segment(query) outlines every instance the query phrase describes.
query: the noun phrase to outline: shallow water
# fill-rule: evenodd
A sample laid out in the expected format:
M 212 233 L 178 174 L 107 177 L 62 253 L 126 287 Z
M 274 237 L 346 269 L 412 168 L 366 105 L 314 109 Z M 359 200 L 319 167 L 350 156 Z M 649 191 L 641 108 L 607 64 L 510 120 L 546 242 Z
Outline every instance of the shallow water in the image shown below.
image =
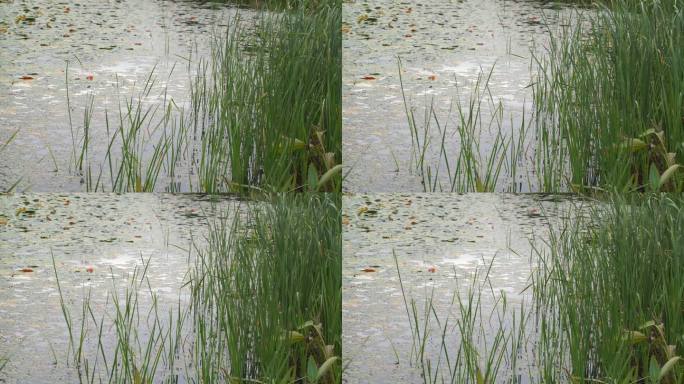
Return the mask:
M 60 306 L 60 298 L 52 262 L 54 258 L 63 296 L 76 325 L 75 333 L 78 338 L 83 300 L 90 293 L 90 303 L 97 319 L 103 316 L 107 325 L 115 314 L 111 294 L 117 295 L 122 301 L 125 289 L 131 282 L 134 271 L 143 283 L 139 288 L 138 301 L 141 338 L 149 331 L 149 318 L 144 318 L 152 306 L 151 292 L 155 294 L 161 322 L 167 321 L 169 311 L 187 306 L 189 299 L 187 289 L 180 289 L 188 279 L 187 274 L 196 254 L 195 247 L 202 248 L 208 228 L 208 218 L 213 220 L 224 215 L 230 217 L 238 211 L 243 203 L 229 197 L 210 199 L 201 195 L 107 194 L 21 194 L 0 197 L 0 339 L 0 358 L 9 357 L 9 363 L 0 373 L 0 382 L 13 383 L 78 382 L 76 372 L 67 357 L 68 331 Z M 96 355 L 97 335 L 92 326 L 84 344 L 91 363 Z M 105 350 L 112 352 L 116 338 L 113 329 L 105 328 L 103 339 Z M 180 366 L 176 373 L 182 376 L 184 367 Z M 146 267 L 145 281 L 140 277 Z
M 453 101 L 464 101 L 472 90 L 479 74 L 494 70 L 489 84 L 492 98 L 504 104 L 503 133 L 519 132 L 524 110 L 530 112 L 532 92 L 527 87 L 531 82 L 531 53 L 542 54 L 548 28 L 543 24 L 558 25 L 560 6 L 535 1 L 485 0 L 437 1 L 427 2 L 374 0 L 343 3 L 343 122 L 344 126 L 343 153 L 345 166 L 351 170 L 343 187 L 349 192 L 400 192 L 423 191 L 421 179 L 413 170 L 411 159 L 411 135 L 406 116 L 399 78 L 398 58 L 401 59 L 404 88 L 409 104 L 417 108 L 415 114 L 419 124 L 424 118 L 424 107 L 434 103 L 441 124 L 455 127 L 455 113 L 448 114 Z M 481 152 L 487 153 L 494 138 L 493 132 L 484 132 Z M 506 181 L 521 186 L 518 190 L 530 190 L 527 180 L 522 178 Z M 455 153 L 457 144 L 447 128 L 450 153 Z M 428 160 L 437 162 L 436 153 L 428 153 Z M 482 114 L 487 120 L 489 111 Z
M 533 243 L 543 248 L 541 240 L 547 238 L 551 226 L 578 212 L 587 202 L 571 196 L 495 194 L 434 194 L 363 194 L 343 197 L 343 347 L 345 364 L 349 364 L 344 376 L 345 383 L 370 382 L 376 383 L 421 382 L 420 370 L 411 357 L 412 333 L 405 306 L 393 253 L 396 257 L 407 299 L 415 298 L 419 314 L 423 311 L 424 300 L 434 294 L 433 303 L 442 320 L 450 313 L 452 325 L 459 312 L 452 302 L 456 290 L 464 299 L 478 271 L 482 276 L 488 269 L 489 277 L 486 286 L 478 286 L 482 291 L 482 307 L 485 314 L 502 304 L 494 300 L 504 292 L 510 308 L 530 302 L 531 292 L 525 289 L 537 260 L 532 248 Z M 433 329 L 433 335 L 427 349 L 433 364 L 437 361 L 440 329 Z M 460 338 L 454 329 L 449 335 L 449 344 L 455 349 Z M 490 337 L 499 323 L 495 321 L 481 330 Z
M 236 9 L 211 3 L 194 1 L 148 0 L 98 1 L 14 1 L 0 2 L 0 134 L 0 142 L 4 143 L 15 132 L 19 131 L 14 139 L 0 155 L 0 190 L 6 190 L 18 182 L 17 189 L 35 191 L 84 191 L 83 178 L 73 167 L 73 142 L 78 148 L 84 125 L 84 111 L 90 96 L 94 97 L 90 156 L 96 174 L 109 144 L 105 123 L 105 110 L 109 112 L 110 130 L 115 130 L 120 104 L 132 97 L 137 100 L 148 77 L 154 72 L 155 82 L 148 96 L 141 98 L 145 106 L 160 105 L 157 115 L 161 117 L 165 101 L 173 99 L 180 108 L 190 99 L 189 82 L 199 59 L 209 57 L 213 31 L 223 32 L 236 13 Z M 161 191 L 176 182 L 178 190 L 188 190 L 188 172 L 181 172 L 178 178 L 158 183 Z M 69 85 L 74 140 L 67 105 L 67 77 Z M 240 10 L 243 19 L 254 13 L 249 10 Z

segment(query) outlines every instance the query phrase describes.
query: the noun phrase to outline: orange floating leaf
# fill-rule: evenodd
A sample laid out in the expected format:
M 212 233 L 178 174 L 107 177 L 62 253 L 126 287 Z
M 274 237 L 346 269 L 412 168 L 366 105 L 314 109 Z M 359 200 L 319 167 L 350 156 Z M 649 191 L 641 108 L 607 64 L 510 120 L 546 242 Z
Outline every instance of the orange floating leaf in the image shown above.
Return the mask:
M 34 77 L 26 75 L 22 76 L 19 78 L 22 80 L 33 80 L 34 78 Z
M 28 273 L 35 271 L 31 268 L 25 267 L 27 268 L 23 268 L 18 271 Z
M 376 80 L 376 77 L 368 75 L 367 76 L 363 76 L 362 79 L 367 80 Z
M 427 270 L 432 273 L 436 272 L 436 267 L 432 266 L 434 267 L 429 267 Z
M 376 272 L 376 270 L 372 268 L 366 268 L 362 269 L 362 272 Z

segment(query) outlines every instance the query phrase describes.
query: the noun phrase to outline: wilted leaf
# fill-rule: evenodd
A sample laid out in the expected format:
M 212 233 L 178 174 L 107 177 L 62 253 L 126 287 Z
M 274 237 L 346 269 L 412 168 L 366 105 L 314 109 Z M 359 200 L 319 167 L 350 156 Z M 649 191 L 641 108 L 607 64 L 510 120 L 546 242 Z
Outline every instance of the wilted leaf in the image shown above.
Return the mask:
M 637 344 L 645 341 L 648 340 L 648 337 L 642 333 L 638 331 L 624 331 L 623 336 L 623 340 L 630 344 Z
M 658 382 L 659 382 L 672 370 L 676 363 L 683 359 L 682 358 L 678 356 L 674 356 L 666 362 L 660 370 L 660 373 L 658 377 Z
M 659 188 L 663 188 L 661 187 L 666 184 L 672 177 L 678 169 L 682 168 L 682 166 L 678 164 L 675 164 L 666 169 L 660 177 L 659 184 Z
M 334 364 L 339 358 L 340 357 L 334 356 L 329 358 L 322 364 L 320 368 L 318 368 L 318 372 L 316 376 L 315 381 L 318 381 L 322 379 L 331 369 Z

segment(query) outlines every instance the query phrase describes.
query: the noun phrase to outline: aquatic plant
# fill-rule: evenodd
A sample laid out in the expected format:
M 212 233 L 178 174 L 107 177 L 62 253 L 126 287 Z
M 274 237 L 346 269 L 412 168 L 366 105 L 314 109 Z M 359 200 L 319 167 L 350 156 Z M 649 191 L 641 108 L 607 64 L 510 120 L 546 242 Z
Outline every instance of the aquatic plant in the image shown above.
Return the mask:
M 185 190 L 215 193 L 234 191 L 339 191 L 341 187 L 341 9 L 339 1 L 330 1 L 311 7 L 297 7 L 281 12 L 262 10 L 248 23 L 236 15 L 223 35 L 215 38 L 210 59 L 198 63 L 191 90 L 189 108 L 181 108 L 163 92 L 162 102 L 154 105 L 143 104 L 142 100 L 150 95 L 156 80 L 154 70 L 147 78 L 140 93 L 123 99 L 115 119 L 106 112 L 105 121 L 108 140 L 103 158 L 95 156 L 89 127 L 93 113 L 92 99 L 85 110 L 83 128 L 72 125 L 70 101 L 67 83 L 67 97 L 72 135 L 74 171 L 81 176 L 86 190 L 136 191 L 140 192 L 164 190 L 174 192 Z
M 292 12 L 276 14 L 264 14 L 257 22 L 256 33 L 243 35 L 239 30 L 234 30 L 215 46 L 211 69 L 205 76 L 210 76 L 209 82 L 195 89 L 193 99 L 206 104 L 192 107 L 201 114 L 194 119 L 199 124 L 192 129 L 203 133 L 199 171 L 201 189 L 208 192 L 239 189 L 251 186 L 274 191 L 306 190 L 311 191 L 339 191 L 341 186 L 341 39 L 340 27 L 341 11 L 337 5 L 329 5 L 310 12 Z
M 567 371 L 568 376 L 579 382 L 606 380 L 613 382 L 640 381 L 650 377 L 651 382 L 680 382 L 684 374 L 684 368 L 679 362 L 679 354 L 684 346 L 684 323 L 682 295 L 684 284 L 681 278 L 684 268 L 684 257 L 680 250 L 684 240 L 681 234 L 684 228 L 683 201 L 680 195 L 653 195 L 642 199 L 637 195 L 625 197 L 613 196 L 608 205 L 592 214 L 593 219 L 584 219 L 570 225 L 551 240 L 549 253 L 542 256 L 535 292 L 538 304 L 545 309 L 546 323 L 557 331 L 559 345 L 566 359 L 548 357 L 549 368 L 560 363 Z
M 179 303 L 165 314 L 161 311 L 155 294 L 146 278 L 149 268 L 148 259 L 130 276 L 124 289 L 120 289 L 114 280 L 108 302 L 101 314 L 91 305 L 90 292 L 83 299 L 79 312 L 73 313 L 62 286 L 54 259 L 53 265 L 69 342 L 67 354 L 80 382 L 146 383 L 151 382 L 177 382 L 181 376 L 186 380 L 197 382 L 218 382 L 339 383 L 341 379 L 341 247 L 340 198 L 335 194 L 283 194 L 263 197 L 265 201 L 234 205 L 239 209 L 211 217 L 206 242 L 196 242 L 188 257 L 191 262 L 189 275 L 179 294 Z M 146 286 L 149 299 L 142 305 Z
M 178 358 L 178 352 L 181 347 L 181 335 L 187 313 L 181 309 L 179 302 L 176 314 L 172 308 L 165 319 L 160 313 L 156 296 L 146 278 L 150 260 L 142 260 L 142 269 L 136 267 L 129 277 L 128 285 L 121 292 L 112 278 L 112 290 L 107 293 L 108 299 L 105 307 L 114 313 L 102 313 L 100 317 L 96 317 L 96 309 L 91 303 L 91 290 L 82 299 L 81 312 L 74 316 L 65 298 L 56 264 L 53 257 L 53 267 L 60 299 L 60 304 L 68 334 L 67 366 L 72 365 L 79 383 L 93 383 L 105 381 L 116 383 L 150 383 L 155 381 L 174 382 L 174 364 Z M 145 284 L 149 289 L 150 307 L 143 310 L 139 304 L 139 294 Z M 113 345 L 108 339 L 113 329 Z M 89 344 L 91 339 L 97 342 L 93 345 Z
M 326 194 L 303 196 L 275 196 L 271 203 L 253 211 L 247 223 L 235 217 L 230 226 L 238 231 L 228 233 L 225 219 L 214 221 L 207 248 L 200 255 L 192 280 L 195 326 L 203 336 L 197 343 L 196 350 L 213 357 L 211 361 L 198 360 L 199 374 L 202 380 L 220 379 L 242 383 L 251 381 L 328 383 L 340 381 L 341 327 L 341 233 L 339 196 Z
M 406 114 L 412 139 L 411 167 L 417 171 L 421 177 L 424 191 L 477 192 L 489 192 L 502 191 L 513 192 L 520 191 L 522 187 L 518 180 L 518 167 L 523 158 L 527 127 L 525 111 L 517 133 L 507 133 L 504 128 L 504 108 L 502 102 L 494 100 L 489 88 L 489 83 L 495 67 L 486 72 L 480 72 L 474 83 L 472 92 L 464 102 L 461 98 L 458 88 L 453 102 L 455 106 L 456 127 L 450 129 L 448 123 L 452 118 L 452 109 L 441 124 L 432 102 L 425 107 L 421 125 L 416 119 L 415 109 L 410 103 L 404 91 L 401 63 L 399 61 L 399 77 Z M 433 132 L 433 122 L 438 132 Z
M 0 143 L 0 154 L 2 154 L 10 143 L 15 139 L 17 135 L 20 131 L 20 129 L 18 129 L 13 132 L 10 135 L 4 143 Z M 8 193 L 13 191 L 19 184 L 23 178 L 24 177 L 20 177 L 20 178 L 7 188 L 4 192 Z
M 395 253 L 394 257 L 409 324 L 412 330 L 413 348 L 411 355 L 420 369 L 420 376 L 424 383 L 470 383 L 519 382 L 519 370 L 518 361 L 525 347 L 525 328 L 530 316 L 522 305 L 519 312 L 511 311 L 504 293 L 496 293 L 492 288 L 489 275 L 493 262 L 483 268 L 476 271 L 466 292 L 455 288 L 450 306 L 444 315 L 434 304 L 434 291 L 425 296 L 421 311 L 415 299 L 407 297 Z M 493 310 L 485 309 L 484 303 L 490 299 L 495 304 Z M 428 344 L 437 345 L 437 350 L 428 351 Z
M 671 191 L 682 190 L 678 171 L 684 151 L 681 144 L 684 139 L 684 18 L 681 0 L 668 0 L 655 2 L 615 1 L 595 12 L 577 13 L 571 25 L 553 34 L 547 54 L 536 58 L 540 68 L 539 76 L 534 86 L 537 119 L 536 130 L 540 139 L 537 161 L 540 177 L 546 177 L 542 183 L 547 191 L 569 189 L 584 191 L 598 188 L 625 191 L 652 189 Z

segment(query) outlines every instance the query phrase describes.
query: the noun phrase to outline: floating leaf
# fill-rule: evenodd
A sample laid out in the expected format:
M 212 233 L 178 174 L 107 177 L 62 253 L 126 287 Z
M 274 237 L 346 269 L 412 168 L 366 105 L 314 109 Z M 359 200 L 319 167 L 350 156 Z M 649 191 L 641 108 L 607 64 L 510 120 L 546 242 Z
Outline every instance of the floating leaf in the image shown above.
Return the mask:
M 372 268 L 366 268 L 362 269 L 362 272 L 376 272 L 376 269 Z
M 362 79 L 367 80 L 376 80 L 376 77 L 368 75 L 367 76 L 363 76 Z

